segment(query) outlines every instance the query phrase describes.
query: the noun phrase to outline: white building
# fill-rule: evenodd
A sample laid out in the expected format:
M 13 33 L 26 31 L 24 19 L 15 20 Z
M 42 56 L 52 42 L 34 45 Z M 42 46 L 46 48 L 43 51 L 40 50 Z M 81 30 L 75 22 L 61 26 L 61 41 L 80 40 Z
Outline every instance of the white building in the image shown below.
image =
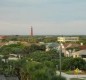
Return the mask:
M 59 37 L 57 38 L 59 42 L 68 42 L 66 41 L 71 42 L 75 42 L 79 41 L 79 37 Z
M 79 57 L 84 59 L 85 61 L 86 59 L 86 50 L 82 50 L 72 53 L 73 58 L 75 58 Z
M 21 41 L 10 41 L 5 44 L 6 45 L 17 44 Z

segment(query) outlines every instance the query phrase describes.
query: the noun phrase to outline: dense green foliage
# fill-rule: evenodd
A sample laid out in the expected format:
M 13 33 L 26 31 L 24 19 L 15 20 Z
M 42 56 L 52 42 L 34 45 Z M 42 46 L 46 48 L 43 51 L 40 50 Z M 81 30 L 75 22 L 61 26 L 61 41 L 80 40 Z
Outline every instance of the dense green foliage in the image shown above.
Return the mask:
M 6 45 L 0 48 L 0 54 L 2 54 L 5 56 L 0 59 L 0 72 L 6 75 L 16 75 L 18 76 L 20 80 L 28 80 L 26 79 L 33 80 L 58 80 L 58 76 L 56 76 L 56 64 L 60 64 L 58 62 L 59 57 L 58 53 L 54 50 L 53 51 L 45 52 L 45 46 L 43 45 L 34 45 L 34 44 L 30 46 L 24 46 L 20 44 L 13 44 L 9 45 Z M 26 56 L 20 57 L 22 58 L 17 61 L 12 61 L 12 60 L 10 61 L 8 60 L 9 54 L 25 54 Z M 2 62 L 2 58 L 5 59 L 5 63 L 3 60 Z M 63 80 L 65 80 L 64 78 Z
M 18 54 L 19 52 L 19 54 L 23 51 L 21 50 L 25 47 L 21 44 L 11 44 L 9 45 L 5 45 L 0 48 L 0 54 L 6 55 L 11 54 Z
M 26 46 L 24 49 L 24 53 L 28 54 L 39 50 L 40 51 L 45 51 L 45 45 L 39 45 L 41 46 L 34 44 L 30 45 L 32 46 Z
M 51 50 L 47 52 L 45 52 L 45 45 L 39 45 L 33 44 L 30 46 L 25 46 L 21 44 L 12 44 L 10 45 L 6 45 L 1 47 L 0 50 L 0 54 L 2 54 L 5 56 L 1 58 L 0 59 L 0 72 L 4 74 L 16 75 L 18 76 L 20 80 L 65 80 L 65 78 L 60 77 L 56 75 L 56 65 L 58 65 L 58 70 L 59 68 L 59 51 L 53 50 Z M 62 54 L 62 70 L 72 70 L 78 67 L 79 69 L 86 70 L 86 63 L 83 59 L 79 58 L 64 58 L 63 52 Z M 8 61 L 9 54 L 19 54 L 21 55 L 21 59 L 20 59 L 17 61 Z M 2 61 L 2 58 L 6 60 L 4 61 Z M 22 56 L 23 54 L 23 58 Z
M 86 70 L 86 61 L 82 60 L 84 59 L 78 58 L 65 58 L 64 60 L 63 58 L 62 65 L 62 69 L 65 70 L 73 70 L 77 68 L 79 68 L 81 70 Z
M 56 75 L 55 72 L 55 70 L 54 70 L 48 66 L 48 67 L 44 64 L 43 64 L 40 62 L 33 61 L 25 60 L 27 61 L 22 61 L 24 62 L 21 67 L 21 80 L 25 80 L 23 79 L 27 78 L 33 80 L 47 80 L 45 79 L 49 80 L 53 80 L 53 78 L 58 78 L 54 75 Z M 26 74 L 27 74 L 27 75 L 26 76 Z M 27 80 L 28 79 L 26 79 L 26 80 Z

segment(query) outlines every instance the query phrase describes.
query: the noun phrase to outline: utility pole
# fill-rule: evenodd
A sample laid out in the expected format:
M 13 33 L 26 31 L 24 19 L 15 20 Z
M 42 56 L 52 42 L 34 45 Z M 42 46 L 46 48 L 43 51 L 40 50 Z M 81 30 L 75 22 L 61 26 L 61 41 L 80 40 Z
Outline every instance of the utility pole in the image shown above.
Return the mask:
M 61 79 L 61 65 L 62 67 L 61 62 L 61 58 L 62 50 L 62 46 L 60 42 L 59 45 L 57 49 L 57 50 L 59 53 L 59 73 L 60 71 L 59 75 Z M 57 68 L 57 65 L 56 66 Z
M 60 79 L 61 77 L 61 57 L 62 49 L 61 44 L 60 42 L 59 53 L 59 60 L 60 64 L 59 62 L 60 72 Z

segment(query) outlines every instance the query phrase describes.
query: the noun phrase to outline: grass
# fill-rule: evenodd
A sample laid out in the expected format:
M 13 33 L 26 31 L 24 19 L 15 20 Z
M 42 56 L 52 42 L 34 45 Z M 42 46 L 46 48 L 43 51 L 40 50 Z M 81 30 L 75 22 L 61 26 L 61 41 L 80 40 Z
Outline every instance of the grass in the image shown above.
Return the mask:
M 74 78 L 71 78 L 71 80 L 86 80 L 86 77 L 85 79 L 81 78 L 83 79 Z
M 74 71 L 69 71 L 71 70 L 64 72 L 67 74 L 74 74 Z
M 66 74 L 72 74 L 76 75 L 76 73 L 74 71 L 68 70 L 70 71 L 65 71 Z M 86 72 L 82 71 L 81 70 L 78 74 L 82 74 L 82 75 L 86 74 Z

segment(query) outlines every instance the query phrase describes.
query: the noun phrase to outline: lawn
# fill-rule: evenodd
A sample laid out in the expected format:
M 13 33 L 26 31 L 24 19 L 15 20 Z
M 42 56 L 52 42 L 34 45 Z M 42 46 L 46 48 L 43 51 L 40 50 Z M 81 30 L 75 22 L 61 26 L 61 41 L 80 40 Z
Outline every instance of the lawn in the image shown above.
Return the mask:
M 77 74 L 73 71 L 69 70 L 70 71 L 65 71 L 66 74 L 72 74 L 76 75 Z M 86 72 L 84 71 L 79 71 L 78 74 L 82 74 L 82 75 L 86 74 Z
M 86 78 L 84 79 L 83 79 L 71 78 L 71 80 L 86 80 Z

